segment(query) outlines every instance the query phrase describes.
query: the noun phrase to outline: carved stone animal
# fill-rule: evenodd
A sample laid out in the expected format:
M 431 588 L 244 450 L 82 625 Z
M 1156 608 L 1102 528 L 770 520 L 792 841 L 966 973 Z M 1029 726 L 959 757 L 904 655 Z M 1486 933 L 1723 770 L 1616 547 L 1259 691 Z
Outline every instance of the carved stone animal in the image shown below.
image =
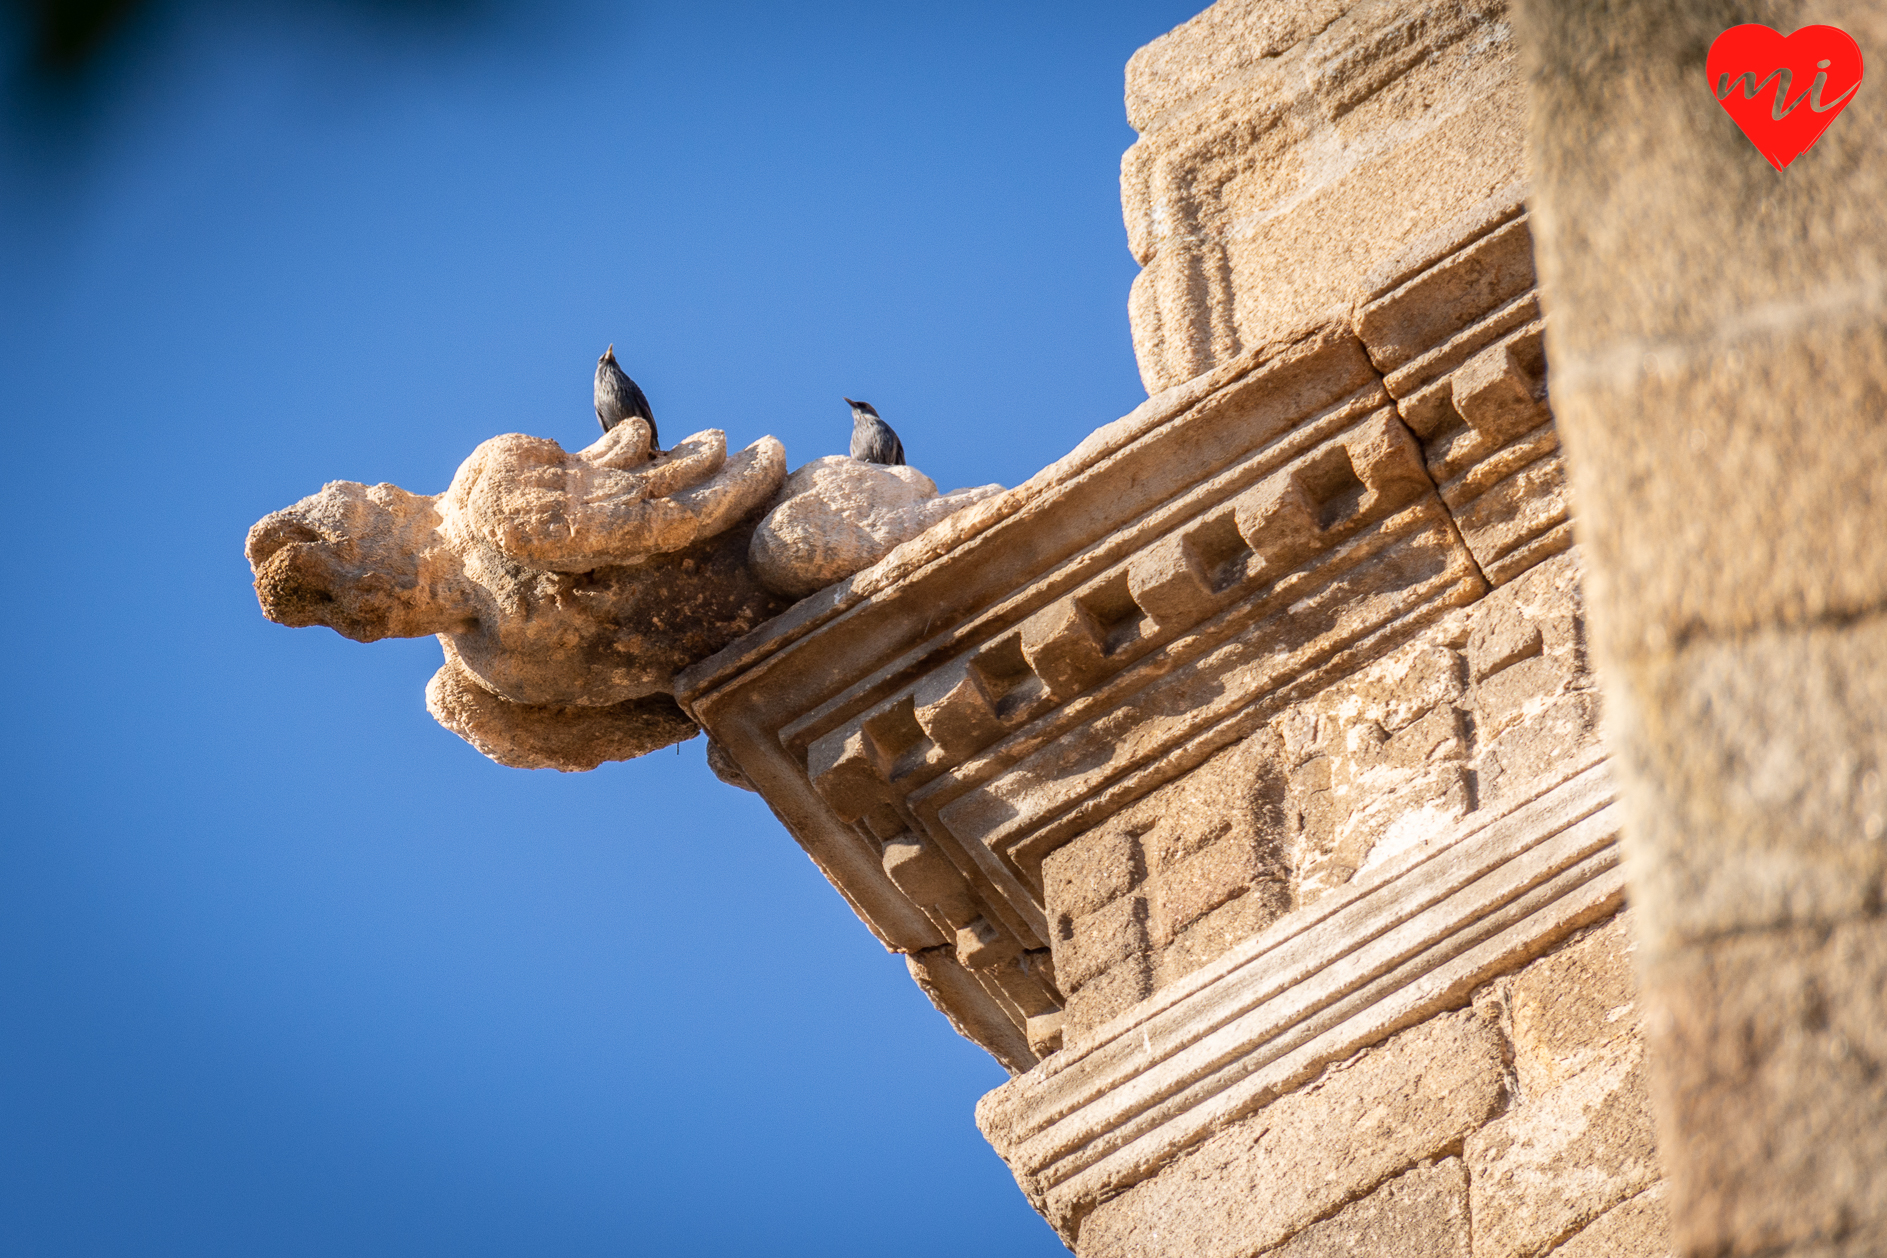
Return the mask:
M 447 657 L 427 693 L 434 716 L 493 758 L 520 767 L 593 768 L 604 760 L 625 759 L 692 736 L 696 727 L 667 694 L 675 673 L 747 632 L 789 604 L 755 580 L 746 558 L 753 530 L 785 479 L 785 450 L 770 436 L 729 457 L 721 431 L 697 432 L 666 455 L 654 455 L 647 419 L 630 414 L 584 451 L 568 453 L 553 441 L 510 433 L 481 443 L 440 496 L 416 495 L 394 486 L 338 482 L 253 526 L 246 545 L 261 608 L 272 619 L 291 626 L 324 625 L 358 641 L 437 634 Z

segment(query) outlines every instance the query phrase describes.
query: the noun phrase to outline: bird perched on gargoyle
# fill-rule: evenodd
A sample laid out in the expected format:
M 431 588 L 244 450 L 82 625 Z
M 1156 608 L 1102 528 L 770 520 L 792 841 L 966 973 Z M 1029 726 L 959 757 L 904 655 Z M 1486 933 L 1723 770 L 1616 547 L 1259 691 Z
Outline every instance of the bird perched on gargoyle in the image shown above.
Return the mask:
M 649 425 L 651 453 L 659 452 L 659 438 L 649 403 L 643 392 L 621 368 L 614 355 L 613 342 L 599 358 L 594 380 L 593 396 L 596 415 L 605 433 L 631 417 L 639 417 Z
M 870 403 L 844 398 L 852 410 L 854 425 L 849 454 L 855 460 L 883 465 L 905 465 L 905 459 L 902 444 L 896 433 L 878 414 Z

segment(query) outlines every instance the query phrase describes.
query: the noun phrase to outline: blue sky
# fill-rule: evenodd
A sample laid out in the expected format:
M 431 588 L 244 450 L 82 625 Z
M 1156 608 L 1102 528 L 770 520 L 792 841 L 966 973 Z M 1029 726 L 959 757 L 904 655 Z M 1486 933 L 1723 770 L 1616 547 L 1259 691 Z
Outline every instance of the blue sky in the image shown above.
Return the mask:
M 0 148 L 0 480 L 12 525 L 0 555 L 9 692 L 0 888 L 0 1250 L 10 1256 L 942 1255 L 1063 1253 L 974 1128 L 971 1107 L 1004 1074 L 945 1024 L 756 799 L 712 780 L 700 744 L 580 776 L 501 769 L 432 723 L 422 699 L 439 650 L 431 640 L 372 644 L 268 624 L 256 609 L 240 547 L 250 522 L 339 478 L 438 492 L 478 440 L 505 431 L 591 441 L 590 370 L 608 341 L 649 394 L 666 437 L 719 426 L 738 444 L 772 432 L 795 464 L 846 448 L 845 394 L 874 401 L 939 484 L 1017 483 L 1141 400 L 1124 307 L 1133 272 L 1117 207 L 1123 63 L 1203 2 L 1144 3 L 502 5 L 463 25 L 408 26 L 334 5 L 195 5 L 156 28 L 78 132 L 12 127 Z

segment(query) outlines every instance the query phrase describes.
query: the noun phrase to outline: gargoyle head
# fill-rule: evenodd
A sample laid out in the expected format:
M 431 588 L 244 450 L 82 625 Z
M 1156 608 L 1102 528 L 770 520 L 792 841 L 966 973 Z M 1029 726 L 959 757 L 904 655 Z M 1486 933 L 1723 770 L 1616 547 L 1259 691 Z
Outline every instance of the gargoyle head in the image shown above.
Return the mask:
M 388 637 L 415 637 L 456 630 L 473 618 L 460 588 L 459 564 L 437 534 L 436 500 L 386 484 L 370 486 L 349 482 L 331 482 L 318 493 L 260 520 L 249 532 L 245 546 L 262 610 L 271 619 L 294 628 L 323 624 L 356 641 L 368 642 Z

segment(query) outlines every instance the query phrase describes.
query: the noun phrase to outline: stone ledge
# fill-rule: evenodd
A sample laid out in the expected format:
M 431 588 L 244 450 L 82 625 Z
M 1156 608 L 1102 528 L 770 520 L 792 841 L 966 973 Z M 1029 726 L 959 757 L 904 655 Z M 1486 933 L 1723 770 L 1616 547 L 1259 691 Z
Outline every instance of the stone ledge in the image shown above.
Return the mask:
M 1063 1215 L 1148 1177 L 1186 1148 L 1357 1050 L 1467 1000 L 1473 987 L 1538 955 L 1566 933 L 1615 911 L 1622 899 L 1611 783 L 1597 757 L 1494 818 L 1477 816 L 1461 832 L 1396 857 L 1363 879 L 1278 922 L 1254 939 L 1102 1027 L 1090 1044 L 1073 1046 L 986 1097 L 978 1108 L 979 1125 L 1032 1194 Z
M 1082 1258 L 1239 1258 L 1271 1248 L 1422 1160 L 1449 1151 L 1497 1112 L 1505 1096 L 1498 1034 L 1471 1011 L 1437 1017 L 1327 1071 L 1322 1078 L 1215 1134 L 1152 1179 L 1082 1212 L 1050 1206 L 1050 1219 L 1075 1228 Z

